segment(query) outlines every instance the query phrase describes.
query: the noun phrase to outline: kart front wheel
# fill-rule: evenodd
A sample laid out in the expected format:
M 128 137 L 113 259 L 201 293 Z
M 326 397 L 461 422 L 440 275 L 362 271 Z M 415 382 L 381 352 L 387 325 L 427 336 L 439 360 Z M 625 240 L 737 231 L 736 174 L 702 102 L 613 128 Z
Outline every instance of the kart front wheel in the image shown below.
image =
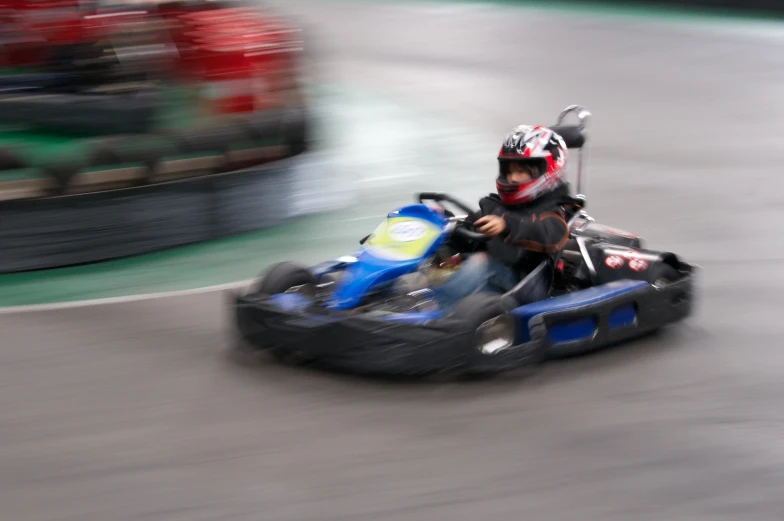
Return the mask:
M 257 293 L 268 295 L 272 295 L 282 293 L 293 287 L 300 286 L 306 284 L 317 284 L 315 276 L 305 267 L 296 263 L 287 261 L 273 265 L 261 275 L 261 279 L 256 288 Z
M 296 263 L 286 261 L 273 265 L 261 274 L 261 279 L 255 289 L 256 293 L 263 295 L 273 295 L 282 293 L 293 287 L 309 284 L 317 284 L 316 277 L 305 267 Z M 280 362 L 295 365 L 311 362 L 309 358 L 276 346 L 269 346 L 267 352 Z

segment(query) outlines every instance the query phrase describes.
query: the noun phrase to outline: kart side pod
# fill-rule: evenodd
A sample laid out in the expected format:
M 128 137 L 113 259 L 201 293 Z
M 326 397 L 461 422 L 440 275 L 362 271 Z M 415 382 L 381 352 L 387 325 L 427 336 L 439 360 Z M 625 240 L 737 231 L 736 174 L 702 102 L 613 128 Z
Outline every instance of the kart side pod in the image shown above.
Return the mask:
M 680 279 L 690 271 L 689 266 L 685 264 L 673 253 L 652 250 L 609 242 L 595 242 L 584 237 L 578 237 L 570 242 L 563 254 L 559 268 L 561 280 L 582 287 L 595 286 L 621 280 L 636 280 L 658 285 L 666 284 Z

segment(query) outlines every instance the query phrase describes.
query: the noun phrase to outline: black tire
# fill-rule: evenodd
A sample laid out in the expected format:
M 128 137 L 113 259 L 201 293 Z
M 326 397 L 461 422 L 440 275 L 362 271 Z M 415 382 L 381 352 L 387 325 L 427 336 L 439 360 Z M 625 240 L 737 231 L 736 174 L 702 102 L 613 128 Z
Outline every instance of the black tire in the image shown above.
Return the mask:
M 660 285 L 668 285 L 682 278 L 682 274 L 673 266 L 667 263 L 660 262 L 655 265 L 651 271 L 648 281 L 653 284 Z
M 95 153 L 93 160 L 105 164 L 119 163 L 126 164 L 143 164 L 151 169 L 160 158 L 187 153 L 185 149 L 177 146 L 175 142 L 166 139 L 162 136 L 154 134 L 123 134 L 91 139 L 90 143 L 94 146 Z
M 170 135 L 188 153 L 215 152 L 224 153 L 230 150 L 234 144 L 241 142 L 250 142 L 252 138 L 245 128 L 237 119 L 225 119 L 218 123 L 185 129 L 172 131 Z
M 501 295 L 486 293 L 479 293 L 465 298 L 454 307 L 453 316 L 457 321 L 460 330 L 470 342 L 467 368 L 462 372 L 463 376 L 470 378 L 484 378 L 504 372 L 537 365 L 544 361 L 543 353 L 538 350 L 524 352 L 514 351 L 505 351 L 500 354 L 485 354 L 479 351 L 476 346 L 476 331 L 484 322 L 506 314 L 507 308 Z
M 44 159 L 41 164 L 41 169 L 49 176 L 53 178 L 57 181 L 59 194 L 65 194 L 72 180 L 77 173 L 88 165 L 87 160 L 83 157 L 77 157 L 70 156 L 66 157 L 52 157 Z
M 0 122 L 25 125 L 26 127 L 48 132 L 63 132 L 80 135 L 103 136 L 111 134 L 146 133 L 154 126 L 156 116 L 163 100 L 158 92 L 153 89 L 149 89 L 130 95 L 72 94 L 55 94 L 43 97 L 27 96 L 0 96 Z
M 263 295 L 272 295 L 282 293 L 292 287 L 310 283 L 317 284 L 316 278 L 303 266 L 294 262 L 285 261 L 272 266 L 262 274 L 262 278 L 256 289 L 257 293 Z M 313 360 L 296 352 L 276 347 L 271 347 L 265 350 L 277 361 L 290 365 L 299 365 L 308 363 Z
M 67 193 L 73 181 L 80 172 L 86 169 L 115 167 L 121 164 L 131 162 L 126 158 L 122 157 L 119 142 L 120 137 L 106 137 L 102 138 L 94 138 L 84 142 L 82 149 L 61 156 L 45 158 L 42 162 L 42 168 L 51 177 L 56 179 L 63 193 Z
M 285 261 L 272 266 L 262 274 L 262 278 L 256 289 L 257 292 L 264 295 L 272 295 L 284 292 L 290 288 L 308 283 L 317 284 L 316 277 L 305 267 L 299 264 L 293 262 Z
M 274 109 L 270 110 L 253 112 L 243 117 L 239 120 L 247 132 L 255 142 L 283 141 L 282 137 L 284 129 L 283 123 L 285 112 L 279 109 Z
M 298 154 L 307 150 L 309 138 L 308 112 L 304 109 L 290 109 L 284 116 L 281 125 L 285 142 L 291 147 L 293 154 Z
M 0 148 L 0 170 L 12 170 L 26 168 L 27 166 L 21 157 L 19 157 L 15 151 L 7 148 Z
M 468 379 L 484 379 L 492 374 L 482 368 L 482 359 L 486 357 L 475 348 L 476 330 L 486 321 L 504 314 L 504 310 L 500 296 L 487 293 L 478 293 L 465 298 L 455 306 L 452 315 L 457 322 L 457 326 L 464 337 L 468 342 L 467 367 L 461 372 L 460 377 Z

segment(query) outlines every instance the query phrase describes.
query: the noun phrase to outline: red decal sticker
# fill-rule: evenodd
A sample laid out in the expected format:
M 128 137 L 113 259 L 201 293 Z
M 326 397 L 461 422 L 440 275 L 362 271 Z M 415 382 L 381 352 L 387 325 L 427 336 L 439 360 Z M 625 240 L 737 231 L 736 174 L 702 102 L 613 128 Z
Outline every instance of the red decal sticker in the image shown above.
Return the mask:
M 644 259 L 640 258 L 636 258 L 629 261 L 629 268 L 637 272 L 645 271 L 648 267 L 648 262 Z
M 616 255 L 612 255 L 605 259 L 605 263 L 609 268 L 614 269 L 618 269 L 623 266 L 625 261 L 622 257 Z

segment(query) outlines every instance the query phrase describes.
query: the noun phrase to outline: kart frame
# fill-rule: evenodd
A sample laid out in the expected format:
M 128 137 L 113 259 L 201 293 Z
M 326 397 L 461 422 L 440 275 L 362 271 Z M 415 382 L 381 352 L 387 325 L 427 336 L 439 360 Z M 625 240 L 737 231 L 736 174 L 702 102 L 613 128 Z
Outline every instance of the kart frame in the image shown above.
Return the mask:
M 257 351 L 266 351 L 280 359 L 310 362 L 354 373 L 419 375 L 437 373 L 498 373 L 538 363 L 549 358 L 582 354 L 639 337 L 690 316 L 694 294 L 693 267 L 672 253 L 643 249 L 640 238 L 599 224 L 583 210 L 587 180 L 586 126 L 592 114 L 584 107 L 574 104 L 561 111 L 553 128 L 573 150 L 578 149 L 576 211 L 569 221 L 572 246 L 561 254 L 561 260 L 574 264 L 573 271 L 583 273 L 589 285 L 522 306 L 513 296 L 532 274 L 506 295 L 475 294 L 464 299 L 453 310 L 442 313 L 391 313 L 362 310 L 329 311 L 313 300 L 313 284 L 303 284 L 275 294 L 264 294 L 262 281 L 247 292 L 230 294 L 227 303 L 233 314 L 234 332 L 241 346 Z M 303 269 L 314 281 L 344 268 L 347 261 L 340 258 Z M 612 267 L 609 258 L 627 259 L 625 271 Z M 644 271 L 628 267 L 632 259 L 651 268 Z M 577 126 L 563 123 L 569 115 L 577 116 Z M 461 218 L 457 216 L 448 223 L 452 229 Z M 661 273 L 676 273 L 669 281 Z M 297 268 L 290 262 L 287 270 Z

